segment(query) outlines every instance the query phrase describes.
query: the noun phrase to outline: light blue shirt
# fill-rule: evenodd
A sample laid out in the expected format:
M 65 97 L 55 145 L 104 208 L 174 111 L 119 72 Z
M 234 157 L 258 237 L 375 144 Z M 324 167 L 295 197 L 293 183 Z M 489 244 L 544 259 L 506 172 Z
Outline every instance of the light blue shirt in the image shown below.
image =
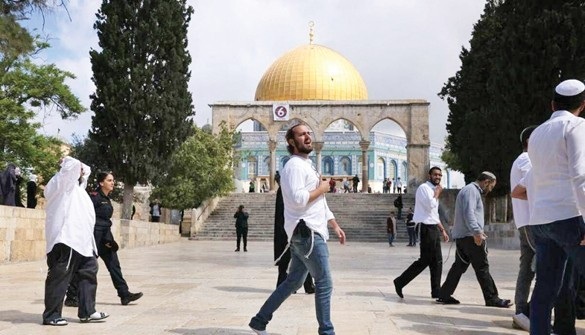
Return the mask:
M 452 231 L 452 237 L 455 239 L 471 236 L 478 234 L 483 233 L 484 223 L 484 209 L 481 194 L 482 192 L 479 186 L 476 182 L 472 182 L 461 189 L 456 198 L 455 213 L 454 225 Z

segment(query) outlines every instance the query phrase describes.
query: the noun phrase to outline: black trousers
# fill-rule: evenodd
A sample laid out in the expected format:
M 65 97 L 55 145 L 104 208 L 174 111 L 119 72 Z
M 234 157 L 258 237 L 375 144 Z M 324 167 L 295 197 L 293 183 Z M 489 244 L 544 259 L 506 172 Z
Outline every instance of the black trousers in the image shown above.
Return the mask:
M 409 238 L 409 245 L 415 246 L 416 244 L 416 237 L 415 226 L 411 226 L 413 227 L 407 227 L 407 230 Z
M 247 241 L 248 229 L 247 227 L 245 228 L 236 228 L 237 238 L 237 248 L 239 251 L 240 247 L 241 241 L 243 239 L 244 250 L 245 249 L 247 249 Z
M 439 297 L 444 298 L 450 297 L 455 291 L 462 275 L 463 275 L 471 264 L 475 272 L 478 283 L 479 283 L 486 303 L 495 301 L 499 299 L 497 288 L 492 277 L 489 272 L 489 263 L 487 257 L 488 253 L 485 241 L 479 246 L 475 244 L 473 236 L 461 238 L 455 240 L 456 244 L 456 254 L 455 261 L 450 269 L 446 279 L 441 288 Z
M 440 287 L 440 283 L 442 271 L 442 267 L 441 234 L 437 225 L 428 225 L 420 223 L 420 255 L 419 259 L 412 263 L 400 276 L 396 278 L 396 284 L 401 287 L 405 286 L 416 277 L 425 269 L 429 267 L 430 272 L 431 292 L 431 297 L 438 297 Z
M 113 236 L 109 227 L 96 226 L 94 230 L 94 235 L 97 247 L 98 247 L 98 255 L 104 262 L 109 272 L 114 286 L 117 291 L 117 295 L 121 298 L 129 296 L 129 288 L 123 276 L 119 259 L 116 252 L 106 246 L 105 244 L 113 241 Z M 67 299 L 75 299 L 78 295 L 78 280 L 76 276 L 73 276 L 70 286 L 67 292 Z
M 78 317 L 82 318 L 88 317 L 95 312 L 95 302 L 97 286 L 97 275 L 98 267 L 96 257 L 86 257 L 80 254 L 65 244 L 60 243 L 55 245 L 51 251 L 47 254 L 47 262 L 48 268 L 47 277 L 45 283 L 45 294 L 44 299 L 45 309 L 43 313 L 43 320 L 47 322 L 62 317 L 63 298 L 73 275 L 77 277 L 79 302 L 78 313 Z

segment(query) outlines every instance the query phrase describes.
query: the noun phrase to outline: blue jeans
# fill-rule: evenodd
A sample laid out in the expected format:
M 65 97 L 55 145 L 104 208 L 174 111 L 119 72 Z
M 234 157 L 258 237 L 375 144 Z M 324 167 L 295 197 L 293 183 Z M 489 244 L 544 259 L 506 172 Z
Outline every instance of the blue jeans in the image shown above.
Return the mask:
M 389 233 L 387 234 L 388 236 L 388 241 L 390 246 L 394 245 L 393 244 L 394 238 L 395 240 L 395 235 L 393 233 Z
M 585 233 L 585 224 L 582 217 L 578 216 L 569 219 L 561 220 L 546 224 L 531 226 L 531 230 L 536 244 L 536 282 L 530 304 L 530 318 L 531 324 L 530 335 L 550 335 L 551 310 L 557 297 L 564 294 L 560 291 L 564 280 L 566 281 L 569 273 L 566 268 L 568 259 L 572 262 L 575 268 L 581 275 L 585 275 L 585 247 L 579 244 Z
M 266 301 L 256 316 L 252 318 L 249 325 L 253 328 L 259 330 L 265 330 L 268 323 L 272 318 L 273 314 L 279 307 L 291 294 L 302 286 L 309 271 L 315 281 L 315 300 L 316 314 L 319 325 L 318 334 L 323 335 L 334 335 L 335 333 L 330 314 L 332 286 L 332 281 L 329 264 L 329 253 L 327 245 L 323 238 L 319 234 L 314 234 L 314 243 L 312 252 L 307 259 L 305 256 L 311 248 L 311 237 L 302 237 L 299 235 L 293 235 L 291 246 L 291 261 L 288 275 L 285 281 L 279 285 Z

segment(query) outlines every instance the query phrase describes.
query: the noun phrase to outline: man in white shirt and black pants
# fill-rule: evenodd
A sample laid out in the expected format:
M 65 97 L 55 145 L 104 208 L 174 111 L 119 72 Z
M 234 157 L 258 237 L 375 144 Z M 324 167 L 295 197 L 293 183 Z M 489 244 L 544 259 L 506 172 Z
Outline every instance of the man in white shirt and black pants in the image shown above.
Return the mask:
M 269 297 L 256 315 L 251 319 L 249 326 L 256 334 L 267 335 L 266 326 L 272 318 L 273 314 L 289 296 L 303 285 L 308 272 L 312 275 L 315 281 L 315 304 L 317 320 L 319 324 L 318 335 L 334 335 L 335 331 L 330 316 L 330 304 L 332 289 L 332 281 L 329 265 L 329 254 L 326 242 L 329 236 L 328 225 L 332 228 L 338 237 L 341 244 L 345 244 L 345 234 L 337 223 L 333 214 L 328 207 L 325 195 L 329 190 L 329 185 L 327 181 L 322 181 L 308 156 L 312 149 L 312 138 L 308 127 L 303 124 L 299 124 L 290 128 L 286 133 L 287 149 L 292 155 L 282 171 L 280 181 L 284 203 L 285 230 L 288 237 L 291 253 L 291 260 L 288 276 Z
M 555 89 L 552 105 L 553 112 L 551 118 L 535 129 L 530 137 L 528 151 L 532 166 L 525 183 L 530 210 L 530 227 L 535 239 L 536 249 L 536 282 L 530 305 L 530 335 L 550 335 L 551 310 L 562 284 L 567 259 L 571 259 L 581 275 L 585 275 L 585 224 L 582 217 L 585 212 L 585 119 L 579 117 L 585 108 L 585 85 L 581 81 L 572 79 L 561 82 Z
M 429 266 L 431 281 L 431 298 L 439 298 L 440 283 L 442 271 L 442 264 L 441 237 L 448 242 L 449 237 L 440 221 L 438 210 L 439 206 L 438 199 L 442 190 L 441 184 L 442 172 L 440 168 L 436 167 L 432 167 L 429 171 L 429 180 L 418 187 L 415 196 L 415 207 L 413 221 L 419 225 L 420 233 L 420 258 L 414 262 L 398 277 L 394 280 L 394 284 L 397 295 L 403 299 L 402 289 L 425 269 Z

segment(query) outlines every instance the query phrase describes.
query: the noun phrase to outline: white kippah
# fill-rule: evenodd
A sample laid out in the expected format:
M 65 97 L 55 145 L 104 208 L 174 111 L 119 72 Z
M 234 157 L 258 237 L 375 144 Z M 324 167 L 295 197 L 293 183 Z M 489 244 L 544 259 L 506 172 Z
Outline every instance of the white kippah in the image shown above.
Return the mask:
M 569 97 L 575 96 L 585 91 L 585 85 L 582 81 L 574 79 L 570 79 L 562 82 L 556 86 L 555 91 L 558 95 Z

